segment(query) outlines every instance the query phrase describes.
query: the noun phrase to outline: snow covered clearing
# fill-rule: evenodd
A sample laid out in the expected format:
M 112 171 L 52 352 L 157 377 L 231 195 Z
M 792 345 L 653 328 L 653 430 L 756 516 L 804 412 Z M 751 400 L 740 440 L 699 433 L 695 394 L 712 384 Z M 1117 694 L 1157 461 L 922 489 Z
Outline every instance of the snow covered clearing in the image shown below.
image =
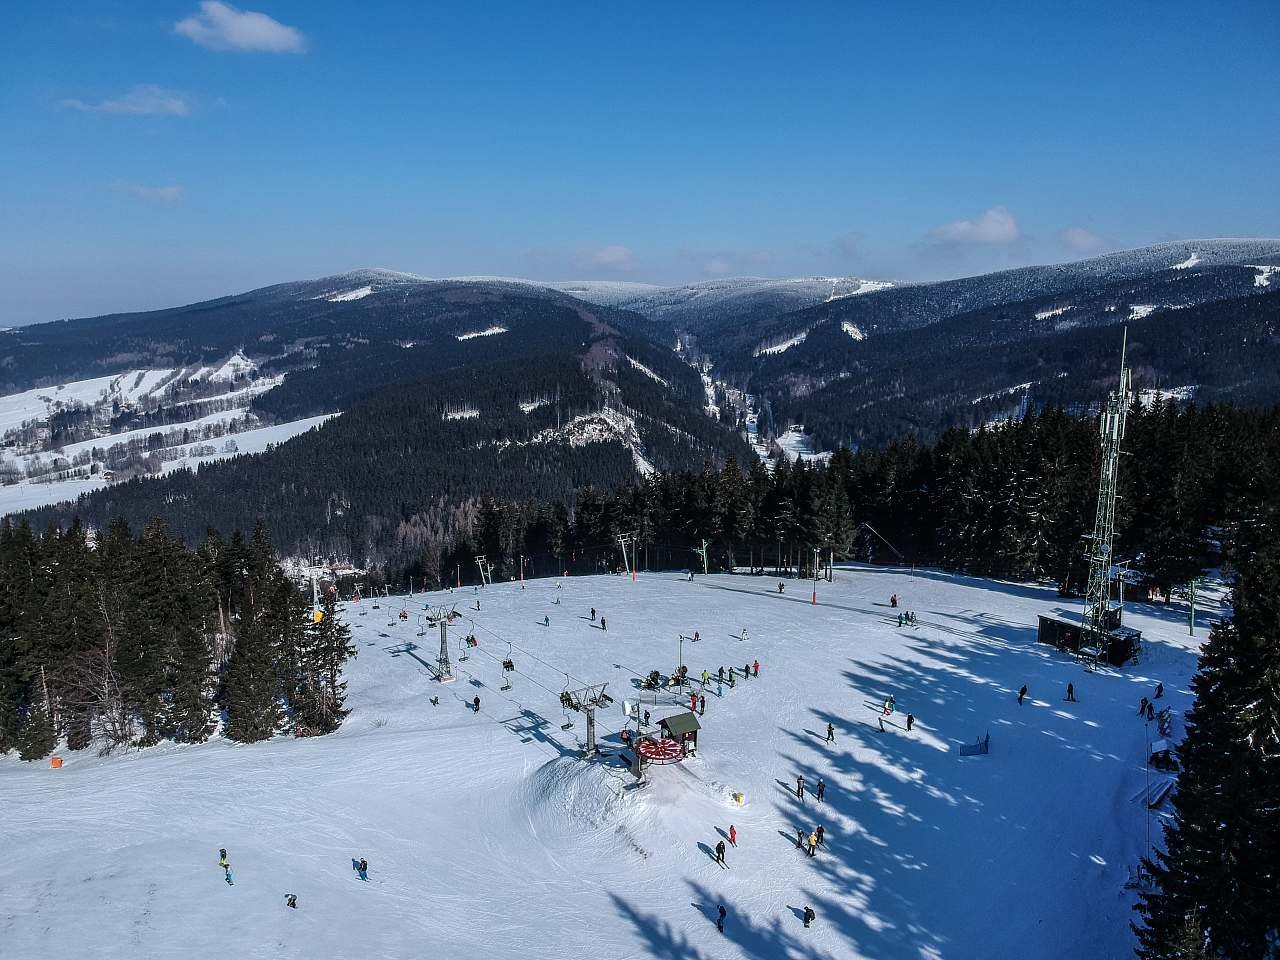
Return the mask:
M 1198 253 L 1192 252 L 1188 258 L 1180 262 L 1173 265 L 1171 269 L 1178 270 L 1188 270 L 1201 263 L 1201 258 Z
M 0 902 L 6 954 L 41 958 L 230 957 L 511 958 L 571 956 L 717 958 L 1100 958 L 1130 955 L 1128 871 L 1145 849 L 1145 726 L 1133 712 L 1159 679 L 1177 715 L 1188 707 L 1196 641 L 1186 637 L 1185 609 L 1130 607 L 1127 619 L 1148 636 L 1140 665 L 1092 673 L 1034 638 L 1038 613 L 1077 614 L 1050 589 L 920 572 L 842 568 L 809 605 L 810 583 L 738 576 L 587 577 L 514 584 L 344 606 L 360 652 L 348 668 L 350 717 L 333 737 L 242 746 L 219 740 L 196 746 L 169 745 L 107 758 L 63 752 L 64 768 L 1 759 Z M 617 754 L 623 699 L 641 699 L 655 720 L 680 711 L 687 700 L 637 689 L 642 674 L 674 671 L 681 654 L 693 677 L 735 664 L 737 684 L 710 685 L 697 758 L 648 770 L 650 785 L 638 789 L 615 757 L 581 761 L 582 714 L 568 731 L 558 697 L 566 685 L 606 682 L 616 702 L 597 716 L 604 750 Z M 450 633 L 458 681 L 443 687 L 430 678 L 438 634 L 419 635 L 417 619 L 426 603 L 456 603 L 462 617 Z M 821 825 L 826 837 L 814 859 L 797 850 L 795 832 Z M 920 625 L 898 628 L 887 602 L 895 592 Z M 958 748 L 990 733 L 989 755 L 960 758 Z M 733 824 L 738 834 L 722 869 L 712 851 Z M 216 862 L 226 846 L 236 882 L 228 887 Z M 898 708 L 879 730 L 880 705 L 892 693 Z M 455 659 L 468 632 L 480 640 L 464 662 Z M 370 881 L 359 882 L 349 864 L 366 857 Z M 517 670 L 506 693 L 500 661 L 509 657 Z M 760 677 L 741 680 L 742 664 L 757 659 Z M 723 937 L 713 924 L 721 902 L 729 912 Z M 608 632 L 588 620 L 591 606 L 608 618 Z M 807 905 L 818 917 L 807 931 L 798 916 Z M 811 797 L 819 777 L 827 783 L 824 803 Z M 802 802 L 793 791 L 799 774 L 810 791 Z M 1063 702 L 1068 681 L 1080 702 Z
M 15 484 L 0 485 L 0 518 L 10 514 L 77 499 L 81 494 L 97 490 L 107 485 L 107 481 L 100 478 L 78 478 L 46 483 L 35 483 L 25 480 Z
M 1280 266 L 1268 265 L 1249 265 L 1258 272 L 1254 278 L 1254 285 L 1258 287 L 1266 287 L 1270 285 L 1271 277 L 1277 273 L 1280 273 Z
M 1129 320 L 1136 320 L 1144 318 L 1150 315 L 1157 309 L 1157 305 L 1141 304 L 1134 304 L 1130 306 Z
M 1198 385 L 1185 385 L 1166 389 L 1148 388 L 1139 391 L 1139 402 L 1144 405 L 1149 405 L 1159 399 L 1183 402 L 1193 399 L 1198 391 Z
M 805 433 L 803 427 L 793 427 L 776 438 L 776 442 L 789 461 L 794 462 L 801 460 L 812 462 L 827 462 L 833 455 L 833 451 L 816 451 L 812 436 Z
M 865 335 L 862 330 L 850 321 L 842 321 L 841 328 L 846 334 L 856 341 L 861 341 L 865 340 Z
M 843 281 L 833 281 L 833 289 L 826 302 L 831 302 L 837 300 L 891 288 L 895 286 L 894 281 L 860 280 L 858 288 L 850 292 L 836 292 L 836 284 Z
M 482 330 L 469 332 L 464 334 L 456 335 L 457 341 L 465 341 L 481 337 L 491 336 L 507 332 L 507 328 L 499 325 L 494 325 Z
M 660 376 L 650 368 L 630 356 L 626 357 L 632 367 L 665 387 L 670 387 L 670 382 Z
M 1034 384 L 1034 382 L 1026 382 L 997 391 L 989 394 L 983 395 L 971 400 L 971 405 L 976 405 L 982 402 L 1012 395 L 1019 392 L 1029 390 Z
M 527 414 L 541 407 L 549 405 L 550 401 L 546 399 L 541 399 L 537 400 L 519 402 L 519 407 L 523 413 Z
M 1060 316 L 1074 308 L 1070 305 L 1059 307 L 1036 312 L 1034 316 L 1036 320 L 1045 320 L 1056 316 Z
M 804 342 L 808 335 L 808 331 L 806 330 L 782 342 L 766 346 L 757 347 L 752 356 L 773 355 L 779 354 L 799 344 Z
M 446 410 L 442 415 L 442 419 L 447 420 L 457 420 L 478 418 L 480 414 L 479 410 L 475 408 L 462 408 L 464 409 Z
M 327 297 L 327 302 L 347 302 L 361 299 L 373 293 L 373 286 L 364 286 L 359 288 Z

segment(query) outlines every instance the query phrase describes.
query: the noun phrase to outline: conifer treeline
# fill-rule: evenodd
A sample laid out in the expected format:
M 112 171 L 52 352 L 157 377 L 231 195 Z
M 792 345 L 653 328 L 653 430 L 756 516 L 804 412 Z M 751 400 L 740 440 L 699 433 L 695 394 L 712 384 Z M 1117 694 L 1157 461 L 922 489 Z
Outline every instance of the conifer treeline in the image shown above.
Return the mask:
M 135 537 L 124 522 L 115 522 L 100 537 L 91 538 L 79 523 L 38 536 L 27 526 L 0 525 L 0 753 L 16 748 L 25 760 L 46 756 L 63 736 L 69 749 L 206 740 L 221 725 L 226 736 L 244 743 L 264 739 L 287 727 L 300 736 L 334 731 L 344 717 L 342 665 L 353 652 L 348 628 L 335 617 L 332 598 L 326 599 L 319 623 L 309 617 L 306 599 L 278 568 L 270 540 L 261 524 L 249 540 L 237 533 L 227 542 L 212 531 L 197 551 L 190 551 L 156 520 Z
M 1015 579 L 1050 578 L 1071 588 L 1082 583 L 1082 536 L 1091 528 L 1097 505 L 1098 448 L 1096 420 L 1047 410 L 994 429 L 949 431 L 932 447 L 904 440 L 880 450 L 839 451 L 826 467 L 780 462 L 771 475 L 759 462 L 744 473 L 732 459 L 719 469 L 655 475 L 604 494 L 589 487 L 578 491 L 573 515 L 562 503 L 485 501 L 465 511 L 452 546 L 385 571 L 393 584 L 407 576 L 445 583 L 474 572 L 473 556 L 484 553 L 502 578 L 517 575 L 520 554 L 535 565 L 525 575 L 569 570 L 586 573 L 621 564 L 614 537 L 639 530 L 641 567 L 702 567 L 693 549 L 709 540 L 712 570 L 749 565 L 811 572 L 813 547 L 839 558 L 907 561 L 975 574 Z M 1280 412 L 1213 406 L 1184 408 L 1160 402 L 1132 409 L 1121 472 L 1118 555 L 1133 560 L 1154 588 L 1166 594 L 1229 555 L 1238 531 L 1256 526 L 1263 510 L 1280 495 Z
M 1253 555 L 1238 557 L 1240 571 L 1233 593 L 1233 617 L 1216 625 L 1202 651 L 1199 672 L 1190 685 L 1197 698 L 1187 717 L 1187 735 L 1177 751 L 1181 766 L 1173 801 L 1176 818 L 1165 832 L 1165 849 L 1146 865 L 1155 885 L 1141 894 L 1138 955 L 1145 960 L 1207 960 L 1218 957 L 1280 958 L 1280 547 L 1265 541 Z M 1258 530 L 1269 542 L 1273 532 Z

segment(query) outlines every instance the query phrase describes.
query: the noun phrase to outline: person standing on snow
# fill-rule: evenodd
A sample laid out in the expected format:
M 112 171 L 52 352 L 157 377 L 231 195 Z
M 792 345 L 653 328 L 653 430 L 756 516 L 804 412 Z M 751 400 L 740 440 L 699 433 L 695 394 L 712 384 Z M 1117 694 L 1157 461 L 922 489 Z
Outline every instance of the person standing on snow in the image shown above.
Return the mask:
M 1155 690 L 1154 699 L 1159 699 L 1163 697 L 1164 689 L 1162 682 L 1158 682 Z
M 1149 722 L 1155 719 L 1155 711 L 1153 702 L 1147 702 L 1146 714 L 1146 718 Z
M 718 905 L 717 928 L 719 932 L 724 933 L 724 926 L 727 913 L 726 909 L 723 904 Z
M 705 716 L 706 698 L 704 694 L 699 700 L 699 716 Z
M 803 923 L 805 928 L 809 928 L 812 921 L 816 919 L 816 914 L 810 906 L 805 906 L 803 913 Z
M 708 670 L 704 669 L 701 676 L 702 683 L 702 687 L 705 689 L 709 681 L 710 677 Z
M 605 617 L 602 615 L 600 618 L 601 630 L 607 632 L 607 625 Z
M 900 629 L 903 625 L 903 616 L 900 612 L 897 616 L 897 625 Z
M 818 802 L 823 802 L 825 795 L 825 790 L 826 786 L 824 780 L 820 778 L 817 783 L 816 790 L 816 797 Z
M 802 803 L 804 798 L 804 785 L 805 781 L 803 776 L 797 776 L 796 785 L 796 796 Z
M 716 862 L 723 867 L 727 867 L 725 860 L 725 853 L 726 849 L 724 841 L 722 840 L 717 843 L 715 850 L 715 854 Z
M 367 882 L 368 878 L 367 874 L 368 868 L 367 859 L 361 858 L 358 863 L 357 872 L 360 880 Z
M 290 908 L 296 909 L 297 905 L 297 897 L 293 894 L 288 894 L 286 897 L 286 906 Z
M 1074 692 L 1073 683 L 1069 682 L 1067 686 L 1065 700 L 1068 702 L 1077 702 Z
M 594 607 L 590 608 L 590 621 L 594 623 L 596 619 L 596 611 Z
M 816 857 L 816 850 L 818 843 L 817 833 L 816 832 L 811 832 L 808 838 L 808 857 Z
M 228 885 L 234 885 L 232 871 L 232 869 L 229 863 L 224 865 L 225 877 L 224 875 L 225 881 Z
M 728 832 L 730 844 L 736 848 L 736 842 L 737 836 L 736 827 L 732 824 L 731 824 Z
M 1146 713 L 1149 702 L 1148 697 L 1144 696 L 1141 699 L 1139 709 L 1137 713 L 1141 716 Z
M 821 846 L 824 841 L 824 828 L 822 825 L 818 825 L 815 831 L 818 845 Z
M 784 593 L 784 583 L 781 581 L 779 581 L 778 586 L 778 591 L 777 591 L 780 595 Z
M 760 668 L 758 659 L 753 661 L 753 673 L 755 677 L 758 677 Z
M 478 695 L 473 698 L 473 702 L 472 702 L 474 710 L 477 714 L 480 712 L 480 699 Z
M 803 830 L 801 828 L 797 828 L 796 835 L 797 833 L 797 847 L 803 851 L 805 842 Z
M 826 740 L 827 743 L 835 743 L 835 734 L 833 724 L 829 721 L 827 725 Z
M 895 592 L 890 599 L 890 607 L 896 609 L 898 605 L 898 597 Z
M 226 868 L 228 864 L 228 858 L 226 848 L 220 848 L 220 855 L 218 863 L 220 867 Z
M 906 717 L 906 731 L 909 733 L 912 729 L 914 722 L 914 718 L 913 714 L 909 712 Z
M 1019 691 L 1017 701 L 1019 706 L 1022 706 L 1025 698 L 1028 692 L 1028 687 L 1024 684 Z

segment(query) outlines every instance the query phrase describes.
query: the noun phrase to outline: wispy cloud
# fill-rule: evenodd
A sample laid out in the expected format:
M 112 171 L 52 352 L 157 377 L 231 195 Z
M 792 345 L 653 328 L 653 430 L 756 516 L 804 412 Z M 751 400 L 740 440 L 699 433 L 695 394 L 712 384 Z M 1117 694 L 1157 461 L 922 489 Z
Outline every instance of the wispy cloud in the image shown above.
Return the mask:
M 62 107 L 88 113 L 102 113 L 128 115 L 188 116 L 191 109 L 189 99 L 186 94 L 166 89 L 154 84 L 139 84 L 121 96 L 91 103 L 80 99 L 64 99 L 58 103 Z
M 208 49 L 248 52 L 303 53 L 306 49 L 306 37 L 297 28 L 283 24 L 264 13 L 241 10 L 220 0 L 201 0 L 198 12 L 177 22 L 174 27 L 175 32 Z
M 609 245 L 582 253 L 575 261 L 575 265 L 580 269 L 596 271 L 610 271 L 631 272 L 638 268 L 638 262 L 633 250 L 623 245 Z
M 131 184 L 123 184 L 120 188 L 137 199 L 145 202 L 156 203 L 175 203 L 183 199 L 185 188 L 181 185 L 177 184 L 158 186 L 151 186 Z
M 695 266 L 704 278 L 713 279 L 737 275 L 757 274 L 773 265 L 775 261 L 775 254 L 770 250 L 740 251 L 705 251 L 683 250 L 678 253 L 679 259 Z
M 1073 254 L 1086 254 L 1098 252 L 1107 245 L 1105 240 L 1097 234 L 1085 228 L 1077 226 L 1070 226 L 1062 229 L 1058 234 L 1059 243 L 1067 251 Z
M 1013 244 L 1022 239 L 1022 233 L 1016 219 L 1008 209 L 1002 206 L 996 206 L 985 211 L 974 219 L 952 221 L 934 228 L 926 235 L 926 242 L 942 246 L 1000 246 Z

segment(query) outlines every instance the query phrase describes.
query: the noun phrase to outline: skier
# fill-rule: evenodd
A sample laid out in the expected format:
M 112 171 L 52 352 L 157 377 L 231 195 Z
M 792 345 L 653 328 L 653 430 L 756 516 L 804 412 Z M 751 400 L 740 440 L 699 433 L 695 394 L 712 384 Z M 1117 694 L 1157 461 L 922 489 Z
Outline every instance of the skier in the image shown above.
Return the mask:
M 220 848 L 220 857 L 218 863 L 220 867 L 226 868 L 228 864 L 227 852 L 225 848 Z
M 816 857 L 816 849 L 818 844 L 818 840 L 816 832 L 811 832 L 808 838 L 808 857 Z
M 885 702 L 883 712 L 884 716 L 891 716 L 895 709 L 896 703 L 894 695 L 891 695 Z
M 797 828 L 797 847 L 803 851 L 804 847 L 804 834 L 802 828 Z
M 784 591 L 784 583 L 781 581 L 779 581 L 778 586 L 778 593 L 783 595 Z
M 227 864 L 224 868 L 225 872 L 225 880 L 228 885 L 234 885 L 231 865 Z
M 700 642 L 700 637 L 699 633 L 696 629 L 692 638 L 692 642 Z
M 810 906 L 805 906 L 803 913 L 803 923 L 805 928 L 809 928 L 812 921 L 816 918 L 816 914 Z
M 753 673 L 756 678 L 759 674 L 759 664 L 758 659 L 753 661 Z
M 367 882 L 368 879 L 367 874 L 368 868 L 367 859 L 361 858 L 359 862 L 357 871 L 360 879 Z
M 704 694 L 703 696 L 699 698 L 699 716 L 704 716 L 705 714 L 706 698 Z
M 729 679 L 729 685 L 731 689 L 735 688 L 736 684 L 734 670 L 732 667 L 730 667 L 728 681 Z
M 914 718 L 913 714 L 909 712 L 906 717 L 906 731 L 909 733 L 912 729 L 914 722 Z
M 1162 682 L 1158 682 L 1156 688 L 1155 692 L 1154 699 L 1159 699 L 1163 697 L 1164 688 Z
M 1075 697 L 1073 683 L 1069 682 L 1066 689 L 1066 695 L 1065 700 L 1068 702 L 1078 702 Z
M 833 724 L 828 721 L 826 735 L 826 743 L 835 743 L 835 734 Z
M 744 679 L 747 679 L 751 677 L 751 671 L 750 664 L 744 664 L 743 675 Z
M 476 611 L 480 611 L 481 607 L 480 600 L 477 598 L 475 601 L 475 609 Z
M 718 906 L 717 928 L 719 932 L 724 933 L 724 925 L 727 913 L 723 903 Z
M 605 617 L 602 614 L 600 621 L 602 631 L 607 631 L 607 626 Z
M 1145 713 L 1150 702 L 1146 696 L 1141 698 L 1138 714 L 1140 717 Z
M 696 692 L 691 692 L 690 695 L 691 700 L 690 705 L 690 709 L 693 713 L 697 711 L 698 701 L 698 696 Z
M 1149 722 L 1155 719 L 1155 711 L 1153 702 L 1147 702 L 1146 714 L 1146 718 Z
M 480 711 L 480 699 L 478 695 L 473 698 L 472 704 L 474 711 L 478 714 Z
M 549 617 L 548 615 L 544 615 L 544 619 L 543 624 L 545 626 L 549 626 Z
M 596 611 L 594 607 L 590 608 L 590 621 L 594 623 L 596 619 Z
M 724 682 L 724 667 L 720 666 L 718 670 L 717 675 L 718 682 Z
M 1019 706 L 1023 705 L 1024 699 L 1028 692 L 1028 687 L 1024 684 L 1020 689 L 1017 700 Z
M 717 843 L 715 850 L 716 862 L 724 868 L 728 868 L 725 860 L 725 852 L 726 848 L 723 839 Z
M 895 592 L 890 599 L 890 604 L 891 608 L 897 608 L 898 602 L 898 597 Z
M 708 670 L 704 669 L 701 676 L 702 684 L 703 689 L 705 689 L 709 681 L 710 677 Z
M 732 824 L 731 824 L 728 832 L 730 844 L 736 848 L 736 842 L 737 836 L 736 827 Z
M 818 845 L 821 846 L 824 841 L 824 828 L 822 825 L 818 825 L 815 832 Z
M 804 785 L 805 781 L 803 776 L 797 776 L 796 787 L 796 796 L 802 803 L 804 798 Z
M 883 716 L 878 717 L 878 721 L 881 733 L 886 732 L 883 721 Z
M 645 709 L 643 717 L 643 725 L 647 727 L 650 722 L 650 711 L 646 710 Z
M 286 897 L 286 906 L 290 908 L 296 909 L 297 905 L 297 897 L 293 894 L 288 894 Z
M 741 629 L 740 635 L 738 639 L 743 642 L 747 641 L 749 638 L 745 624 Z
M 818 802 L 823 802 L 825 795 L 825 781 L 820 778 L 817 783 L 816 791 L 816 795 Z
M 903 614 L 899 613 L 897 616 L 897 625 L 900 629 L 903 625 Z

